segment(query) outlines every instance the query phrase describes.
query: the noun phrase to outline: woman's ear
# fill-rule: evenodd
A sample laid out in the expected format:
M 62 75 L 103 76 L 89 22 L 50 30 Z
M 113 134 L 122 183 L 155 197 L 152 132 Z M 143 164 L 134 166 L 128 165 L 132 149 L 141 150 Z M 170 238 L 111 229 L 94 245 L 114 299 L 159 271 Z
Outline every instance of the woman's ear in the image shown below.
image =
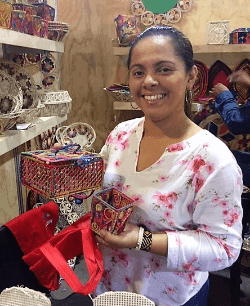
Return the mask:
M 189 75 L 188 78 L 188 83 L 187 88 L 191 90 L 194 84 L 198 74 L 198 70 L 196 65 L 195 64 L 189 72 L 188 75 Z

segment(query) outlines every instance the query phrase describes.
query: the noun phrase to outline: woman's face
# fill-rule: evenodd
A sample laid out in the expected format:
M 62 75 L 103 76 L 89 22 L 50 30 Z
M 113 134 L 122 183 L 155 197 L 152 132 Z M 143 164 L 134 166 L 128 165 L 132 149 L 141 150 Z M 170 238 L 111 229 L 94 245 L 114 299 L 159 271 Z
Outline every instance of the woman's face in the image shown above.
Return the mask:
M 186 88 L 191 89 L 196 77 L 197 69 L 195 66 L 188 74 L 185 69 L 185 65 L 182 59 L 175 54 L 170 37 L 156 36 L 154 37 L 147 37 L 138 42 L 132 53 L 131 62 L 129 72 L 129 86 L 134 99 L 137 104 L 142 110 L 146 118 L 148 118 L 153 121 L 158 121 L 169 118 L 178 118 L 175 116 L 184 116 L 184 104 Z

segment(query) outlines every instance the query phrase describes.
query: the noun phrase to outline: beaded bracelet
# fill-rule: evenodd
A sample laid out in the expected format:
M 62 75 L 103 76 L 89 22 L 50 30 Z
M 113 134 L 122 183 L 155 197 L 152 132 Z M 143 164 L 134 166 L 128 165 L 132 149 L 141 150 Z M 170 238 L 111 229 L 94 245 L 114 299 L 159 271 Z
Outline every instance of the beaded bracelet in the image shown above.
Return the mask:
M 149 230 L 144 230 L 143 235 L 143 237 L 140 249 L 141 250 L 148 252 L 149 252 L 152 244 L 152 232 L 148 231 Z
M 138 250 L 142 249 L 141 248 L 142 242 L 143 241 L 144 229 L 145 228 L 141 227 L 139 228 L 139 232 L 137 244 L 135 249 Z

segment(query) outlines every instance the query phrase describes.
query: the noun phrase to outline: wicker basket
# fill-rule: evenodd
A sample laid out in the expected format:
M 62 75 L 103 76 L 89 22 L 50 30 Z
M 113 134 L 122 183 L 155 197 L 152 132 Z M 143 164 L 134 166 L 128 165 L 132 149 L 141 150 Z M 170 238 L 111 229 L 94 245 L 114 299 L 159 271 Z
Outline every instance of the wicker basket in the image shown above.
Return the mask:
M 41 112 L 44 107 L 45 109 L 45 105 L 42 104 L 37 107 L 37 108 L 30 109 L 26 109 L 22 110 L 24 111 L 22 115 L 21 115 L 17 121 L 17 123 L 23 123 L 28 122 L 28 123 L 33 121 L 35 118 L 40 117 Z
M 12 287 L 3 290 L 0 295 L 0 306 L 24 306 L 22 305 L 29 306 L 50 306 L 51 304 L 50 300 L 46 296 L 46 295 L 38 291 L 33 290 L 25 287 Z
M 72 100 L 68 100 L 70 101 L 56 102 L 45 102 L 42 104 L 46 106 L 41 110 L 40 116 L 42 117 L 57 116 L 63 116 L 69 113 L 71 109 L 72 105 Z
M 149 299 L 146 297 L 139 294 L 128 292 L 121 292 L 119 291 L 115 292 L 109 291 L 111 292 L 106 292 L 100 295 L 93 299 L 93 306 L 145 306 L 155 306 L 154 302 Z
M 0 115 L 0 134 L 1 134 L 5 131 L 9 130 L 10 129 L 16 124 L 18 120 L 23 114 L 24 110 L 21 110 L 21 111 L 10 114 L 2 115 Z
M 134 100 L 132 95 L 129 91 L 125 90 L 109 90 L 106 88 L 103 89 L 106 90 L 118 101 L 133 102 Z
M 71 100 L 70 96 L 69 95 L 68 91 L 63 90 L 53 91 L 48 91 L 44 90 L 46 91 L 39 91 L 38 93 L 42 103 L 47 102 L 45 103 L 52 102 L 62 102 Z

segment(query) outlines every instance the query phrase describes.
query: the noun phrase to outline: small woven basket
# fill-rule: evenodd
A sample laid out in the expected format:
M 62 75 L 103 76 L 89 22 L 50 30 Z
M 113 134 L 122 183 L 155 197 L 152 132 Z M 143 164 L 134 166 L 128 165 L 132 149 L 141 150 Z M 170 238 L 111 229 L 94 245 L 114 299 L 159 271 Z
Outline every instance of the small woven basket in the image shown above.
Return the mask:
M 125 90 L 113 90 L 111 91 L 106 88 L 103 89 L 106 90 L 118 101 L 133 102 L 134 100 L 132 95 L 129 91 Z
M 112 292 L 107 292 L 100 295 L 93 299 L 93 306 L 155 306 L 154 302 L 150 300 L 144 296 L 134 293 L 128 292 L 122 292 L 116 291 L 118 292 L 114 292 L 110 291 Z
M 55 102 L 62 102 L 71 100 L 70 96 L 68 92 L 68 91 L 63 90 L 53 91 L 49 91 L 43 90 L 45 91 L 39 91 L 38 94 L 40 99 L 42 103 Z
M 10 129 L 16 124 L 18 120 L 23 114 L 24 110 L 21 110 L 21 111 L 9 114 L 4 115 L 0 115 L 0 134 L 1 134 L 5 131 L 9 130 Z
M 0 295 L 0 306 L 50 306 L 51 304 L 50 300 L 42 293 L 25 287 L 11 287 L 11 288 L 4 289 Z
M 70 101 L 56 102 L 45 102 L 42 104 L 46 106 L 41 110 L 40 116 L 42 117 L 55 116 L 63 116 L 69 113 L 71 109 L 72 105 L 72 100 L 68 100 Z

